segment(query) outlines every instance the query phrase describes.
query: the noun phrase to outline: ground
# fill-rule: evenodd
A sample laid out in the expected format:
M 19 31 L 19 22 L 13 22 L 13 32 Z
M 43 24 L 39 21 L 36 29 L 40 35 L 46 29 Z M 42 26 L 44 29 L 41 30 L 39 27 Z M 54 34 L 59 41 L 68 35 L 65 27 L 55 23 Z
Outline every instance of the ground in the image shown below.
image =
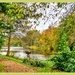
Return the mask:
M 9 60 L 4 58 L 0 58 L 0 62 L 1 61 L 3 65 L 3 69 L 2 72 L 37 72 L 37 71 L 22 64 Z

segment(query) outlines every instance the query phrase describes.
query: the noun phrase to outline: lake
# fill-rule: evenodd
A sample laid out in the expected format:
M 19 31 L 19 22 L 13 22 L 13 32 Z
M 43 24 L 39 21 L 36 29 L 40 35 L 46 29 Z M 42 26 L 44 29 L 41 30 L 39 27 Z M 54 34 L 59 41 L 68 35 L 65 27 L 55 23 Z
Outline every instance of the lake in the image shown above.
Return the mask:
M 23 47 L 10 47 L 10 51 L 11 51 L 10 55 L 21 59 L 27 58 L 27 54 L 24 52 L 28 49 L 23 49 Z M 30 56 L 30 58 L 34 59 L 43 60 L 47 60 L 48 58 L 41 54 L 35 54 L 31 53 Z M 0 54 L 5 55 L 7 54 L 7 47 L 2 47 L 1 52 L 0 50 Z

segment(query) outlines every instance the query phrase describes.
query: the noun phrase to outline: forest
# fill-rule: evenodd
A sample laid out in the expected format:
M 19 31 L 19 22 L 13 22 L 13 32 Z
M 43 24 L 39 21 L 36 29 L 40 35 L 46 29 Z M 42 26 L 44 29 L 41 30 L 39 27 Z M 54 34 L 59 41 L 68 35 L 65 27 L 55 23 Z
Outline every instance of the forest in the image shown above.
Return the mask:
M 14 71 L 5 71 L 4 68 L 2 61 L 6 59 L 9 60 L 11 60 L 32 68 L 36 70 L 35 72 L 75 72 L 75 3 L 70 2 L 68 3 L 63 3 L 57 2 L 59 3 L 40 2 L 36 2 L 30 3 L 32 2 L 26 3 L 21 2 L 15 3 L 17 2 L 13 2 L 9 3 L 0 3 L 0 53 L 1 53 L 3 47 L 7 47 L 7 54 L 5 55 L 0 54 L 0 68 L 0 72 L 4 71 L 5 72 L 17 72 L 16 70 Z M 30 52 L 26 51 L 27 57 L 28 58 L 20 59 L 13 56 L 11 56 L 11 52 L 10 48 L 12 47 L 23 47 L 23 49 L 28 49 L 29 51 Z M 46 60 L 42 60 L 34 59 L 30 58 L 30 54 L 32 53 L 33 54 L 39 54 L 43 55 L 48 58 Z M 62 15 L 61 11 L 66 11 Z M 46 28 L 46 26 L 49 28 L 43 29 L 44 25 Z M 41 30 L 37 29 L 38 25 Z M 52 21 L 50 20 L 53 19 Z M 56 18 L 56 22 L 55 20 Z M 9 66 L 9 63 L 8 64 Z

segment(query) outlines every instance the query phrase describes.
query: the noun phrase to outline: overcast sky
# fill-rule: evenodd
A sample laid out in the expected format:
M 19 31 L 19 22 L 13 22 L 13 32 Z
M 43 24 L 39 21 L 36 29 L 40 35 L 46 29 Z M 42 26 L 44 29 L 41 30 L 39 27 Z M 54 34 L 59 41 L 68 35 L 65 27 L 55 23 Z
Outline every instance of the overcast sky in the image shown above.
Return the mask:
M 48 29 L 49 26 L 52 25 L 58 26 L 59 25 L 59 21 L 61 21 L 60 17 L 63 15 L 65 15 L 72 10 L 69 9 L 73 8 L 71 7 L 75 5 L 75 3 L 69 3 L 64 7 L 63 5 L 62 8 L 58 8 L 57 5 L 57 3 L 50 3 L 49 8 L 46 8 L 46 15 L 44 11 L 40 9 L 36 11 L 38 12 L 42 12 L 44 16 L 45 14 L 46 18 L 45 20 L 42 20 L 42 18 L 39 19 L 39 23 L 40 22 L 38 26 L 37 25 L 36 29 L 41 31 L 41 32 L 46 29 Z M 67 9 L 65 9 L 66 6 Z M 57 17 L 56 15 L 57 13 Z M 53 17 L 53 18 L 52 19 L 52 17 Z M 45 24 L 44 25 L 44 23 L 45 23 Z
M 35 25 L 34 23 L 34 19 L 30 19 L 31 22 L 33 26 L 32 28 L 35 28 L 36 25 L 36 29 L 40 31 L 41 32 L 44 30 L 48 29 L 49 26 L 55 26 L 55 27 L 59 26 L 59 22 L 61 21 L 61 17 L 66 15 L 67 14 L 72 11 L 72 6 L 75 7 L 75 3 L 69 3 L 65 6 L 62 6 L 62 8 L 58 8 L 57 5 L 57 3 L 49 3 L 49 8 L 44 8 L 47 10 L 39 9 L 37 11 L 38 13 L 42 12 L 43 15 L 41 19 L 40 17 L 38 23 L 39 21 L 39 25 L 37 27 L 35 22 Z M 16 37 L 16 33 L 17 35 L 18 36 L 22 36 L 20 37 L 26 36 L 26 33 L 22 33 L 19 29 L 19 31 L 17 31 L 14 33 Z M 45 17 L 46 18 L 43 17 L 44 15 Z M 57 13 L 57 17 L 56 15 Z M 31 3 L 31 2 L 30 1 L 30 3 Z M 29 25 L 30 25 L 30 24 L 29 23 Z

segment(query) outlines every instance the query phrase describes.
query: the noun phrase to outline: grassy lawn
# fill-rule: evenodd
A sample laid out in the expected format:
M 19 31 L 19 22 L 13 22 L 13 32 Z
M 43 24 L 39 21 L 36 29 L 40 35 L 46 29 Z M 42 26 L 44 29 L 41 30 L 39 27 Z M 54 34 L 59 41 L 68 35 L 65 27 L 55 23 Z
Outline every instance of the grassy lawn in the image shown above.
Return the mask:
M 51 66 L 52 67 L 53 66 L 53 62 L 49 61 L 46 62 L 45 60 L 41 61 L 44 62 L 48 65 L 50 66 L 44 67 L 39 67 L 38 65 L 38 67 L 31 65 L 29 64 L 31 63 L 23 63 L 23 60 L 21 59 L 17 59 L 19 58 L 12 57 L 1 55 L 0 56 L 1 57 L 14 61 L 25 65 L 26 66 L 27 66 L 36 70 L 39 72 L 52 72 Z M 29 62 L 30 62 L 30 61 L 29 60 Z

